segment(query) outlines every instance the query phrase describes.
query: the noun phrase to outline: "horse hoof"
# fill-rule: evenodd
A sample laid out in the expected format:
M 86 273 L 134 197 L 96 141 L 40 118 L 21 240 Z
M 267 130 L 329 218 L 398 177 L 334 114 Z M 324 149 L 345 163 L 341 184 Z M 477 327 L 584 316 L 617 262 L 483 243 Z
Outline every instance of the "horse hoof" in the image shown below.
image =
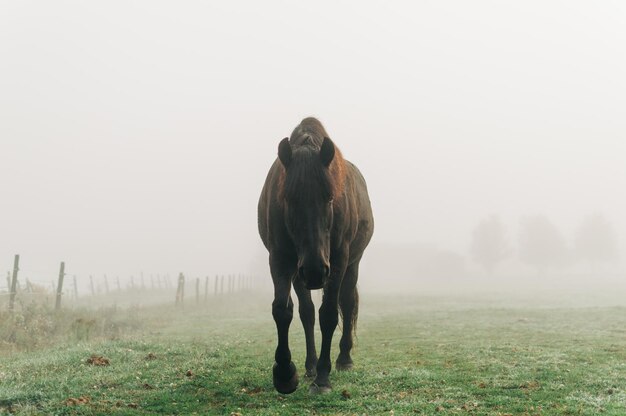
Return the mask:
M 332 389 L 330 385 L 326 386 L 321 386 L 316 384 L 316 383 L 312 383 L 309 389 L 309 393 L 312 395 L 321 395 L 331 393 Z
M 290 394 L 294 392 L 297 388 L 299 382 L 296 368 L 293 362 L 290 362 L 288 376 L 284 378 L 280 377 L 278 365 L 275 363 L 273 367 L 273 383 L 275 388 L 279 393 L 286 394 Z
M 335 363 L 335 367 L 337 370 L 338 371 L 345 371 L 352 370 L 353 365 L 351 364 L 353 363 Z
M 352 361 L 344 362 L 337 361 L 335 365 L 336 370 L 339 371 L 345 371 L 352 370 L 353 366 L 353 362 Z

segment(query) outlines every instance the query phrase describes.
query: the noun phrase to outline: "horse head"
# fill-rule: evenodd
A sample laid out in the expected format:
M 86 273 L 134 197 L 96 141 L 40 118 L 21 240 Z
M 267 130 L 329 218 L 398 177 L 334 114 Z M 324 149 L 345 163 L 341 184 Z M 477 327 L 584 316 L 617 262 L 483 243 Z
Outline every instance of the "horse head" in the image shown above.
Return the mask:
M 308 289 L 321 289 L 330 275 L 330 261 L 331 233 L 333 225 L 333 203 L 336 192 L 336 182 L 330 167 L 335 157 L 336 151 L 332 140 L 325 136 L 319 148 L 312 143 L 293 149 L 287 138 L 280 141 L 278 155 L 285 170 L 283 184 L 284 188 L 281 196 L 286 228 L 295 246 L 298 258 L 298 273 Z

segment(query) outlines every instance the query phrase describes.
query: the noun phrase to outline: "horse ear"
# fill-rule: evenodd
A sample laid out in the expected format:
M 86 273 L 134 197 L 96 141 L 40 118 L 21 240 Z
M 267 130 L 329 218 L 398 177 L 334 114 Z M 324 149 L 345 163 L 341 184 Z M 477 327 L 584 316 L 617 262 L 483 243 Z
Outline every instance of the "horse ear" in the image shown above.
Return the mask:
M 335 147 L 331 139 L 327 137 L 324 137 L 322 145 L 320 151 L 320 158 L 324 166 L 328 167 L 332 161 L 335 155 Z
M 278 156 L 282 164 L 286 168 L 290 165 L 292 157 L 292 151 L 291 146 L 288 138 L 284 138 L 280 143 L 278 149 Z

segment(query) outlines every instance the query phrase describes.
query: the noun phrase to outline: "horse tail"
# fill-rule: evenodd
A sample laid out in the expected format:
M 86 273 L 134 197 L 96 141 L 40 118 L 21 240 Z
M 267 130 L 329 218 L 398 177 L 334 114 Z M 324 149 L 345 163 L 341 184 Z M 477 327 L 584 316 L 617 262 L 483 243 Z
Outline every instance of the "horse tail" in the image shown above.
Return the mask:
M 358 317 L 359 305 L 359 295 L 357 286 L 355 284 L 354 293 L 354 297 L 355 297 L 353 310 L 352 317 L 352 333 L 354 338 L 356 339 L 357 321 Z

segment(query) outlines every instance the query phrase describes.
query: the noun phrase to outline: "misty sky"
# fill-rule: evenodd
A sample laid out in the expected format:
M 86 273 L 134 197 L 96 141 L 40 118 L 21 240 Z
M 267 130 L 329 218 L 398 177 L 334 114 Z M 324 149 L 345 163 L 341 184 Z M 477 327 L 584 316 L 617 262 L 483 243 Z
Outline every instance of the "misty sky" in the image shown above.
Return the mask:
M 0 272 L 11 269 L 14 254 L 21 254 L 25 275 L 56 274 L 59 260 L 66 260 L 68 273 L 125 275 L 158 272 L 204 274 L 246 272 L 263 250 L 256 228 L 256 203 L 267 171 L 275 157 L 278 143 L 306 116 L 318 116 L 345 156 L 359 167 L 368 181 L 376 222 L 375 242 L 427 242 L 466 254 L 472 227 L 491 212 L 501 215 L 514 241 L 521 215 L 547 214 L 570 239 L 584 215 L 603 212 L 620 233 L 623 248 L 626 234 L 626 4 L 616 1 L 438 2 L 304 2 L 18 1 L 0 2 Z

